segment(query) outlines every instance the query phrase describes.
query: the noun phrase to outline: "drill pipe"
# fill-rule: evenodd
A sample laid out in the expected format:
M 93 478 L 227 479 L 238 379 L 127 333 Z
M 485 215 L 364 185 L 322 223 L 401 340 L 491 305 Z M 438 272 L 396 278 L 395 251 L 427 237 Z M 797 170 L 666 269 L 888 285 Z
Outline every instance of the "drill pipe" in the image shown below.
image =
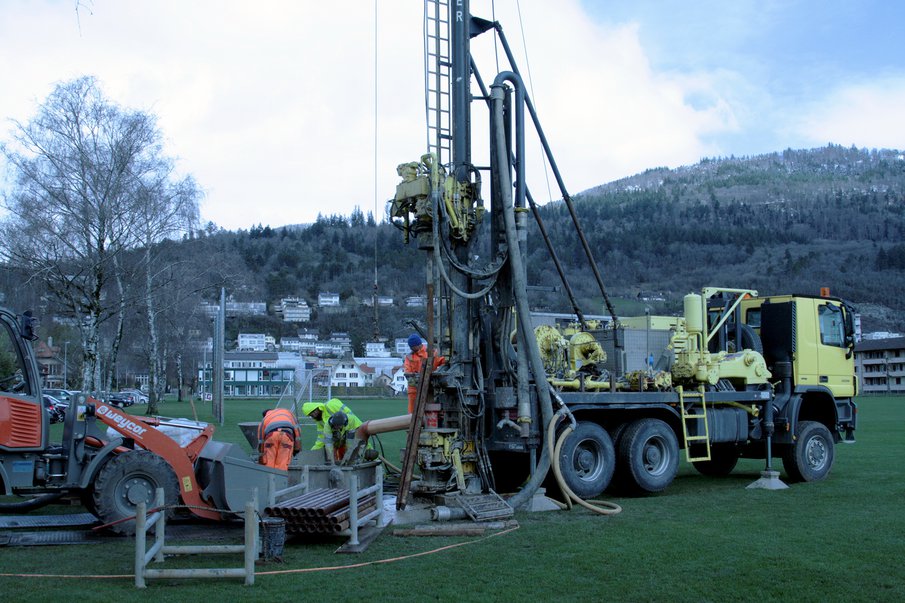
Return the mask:
M 406 430 L 410 427 L 411 421 L 411 414 L 399 416 L 370 420 L 363 423 L 356 431 L 356 436 L 360 439 L 365 440 L 371 435 L 379 434 L 394 431 Z
M 264 510 L 268 512 L 281 512 L 284 514 L 296 515 L 308 508 L 316 507 L 325 502 L 332 500 L 339 494 L 346 491 L 336 489 L 320 489 L 300 497 L 281 502 Z
M 306 506 L 303 510 L 305 515 L 309 517 L 317 517 L 325 515 L 324 509 L 330 508 L 334 509 L 346 504 L 348 504 L 349 496 L 348 491 L 344 491 L 324 499 L 320 500 L 317 505 L 312 505 Z
M 311 533 L 334 533 L 343 531 L 350 526 L 350 508 L 346 507 L 335 512 L 327 517 L 295 517 L 287 519 L 287 532 L 292 534 Z M 369 497 L 359 504 L 359 513 L 362 517 L 376 509 L 376 497 Z
M 337 523 L 348 518 L 351 512 L 351 505 L 347 505 L 327 515 L 325 519 L 333 523 Z M 375 507 L 376 505 L 376 495 L 370 495 L 359 501 L 358 506 L 360 515 L 362 513 L 362 509 L 368 506 Z
M 335 500 L 316 509 L 315 511 L 318 517 L 324 517 L 337 510 L 349 506 L 351 502 L 348 490 L 344 496 Z

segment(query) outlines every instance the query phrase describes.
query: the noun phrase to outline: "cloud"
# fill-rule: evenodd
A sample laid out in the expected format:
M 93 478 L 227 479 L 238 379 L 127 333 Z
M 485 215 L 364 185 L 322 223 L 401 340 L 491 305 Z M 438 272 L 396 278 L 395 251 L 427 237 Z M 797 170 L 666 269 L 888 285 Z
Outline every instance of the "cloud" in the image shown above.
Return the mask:
M 703 70 L 684 72 L 654 70 L 641 43 L 638 23 L 607 24 L 592 21 L 575 2 L 559 2 L 555 9 L 523 11 L 528 38 L 533 86 L 540 118 L 570 191 L 575 192 L 655 166 L 692 163 L 720 150 L 713 140 L 716 135 L 737 130 L 739 126 L 735 101 L 725 93 L 731 84 L 739 84 L 740 77 L 728 71 L 708 72 Z M 544 36 L 543 52 L 530 51 L 539 36 Z M 529 187 L 546 189 L 546 184 L 536 186 L 529 175 Z M 534 173 L 541 167 L 535 162 Z
M 817 147 L 830 142 L 861 147 L 900 149 L 905 148 L 905 120 L 900 118 L 902 109 L 905 104 L 905 74 L 887 76 L 873 81 L 844 85 L 830 92 L 826 97 L 808 105 L 796 128 L 797 134 Z
M 355 205 L 380 217 L 397 184 L 396 164 L 417 159 L 426 148 L 423 78 L 422 5 L 410 0 L 379 0 L 376 33 L 372 3 L 360 3 L 355 10 L 337 10 L 333 4 L 316 2 L 261 3 L 197 1 L 120 2 L 96 0 L 76 18 L 68 4 L 12 2 L 0 27 L 0 53 L 19 58 L 1 77 L 0 115 L 27 121 L 55 82 L 87 74 L 97 75 L 109 97 L 123 105 L 155 112 L 166 140 L 166 152 L 207 191 L 201 216 L 231 229 L 260 224 L 278 225 L 313 221 L 317 214 L 350 213 Z M 578 0 L 496 3 L 496 17 L 505 28 L 569 192 L 573 193 L 658 165 L 676 166 L 726 152 L 718 141 L 751 126 L 751 86 L 742 75 L 730 69 L 654 70 L 639 37 L 639 22 L 605 23 L 590 17 Z M 489 85 L 497 71 L 492 34 L 486 33 L 471 41 L 482 76 Z M 487 166 L 487 109 L 473 102 L 474 164 Z M 538 201 L 548 198 L 540 147 L 533 141 L 527 151 L 530 187 Z

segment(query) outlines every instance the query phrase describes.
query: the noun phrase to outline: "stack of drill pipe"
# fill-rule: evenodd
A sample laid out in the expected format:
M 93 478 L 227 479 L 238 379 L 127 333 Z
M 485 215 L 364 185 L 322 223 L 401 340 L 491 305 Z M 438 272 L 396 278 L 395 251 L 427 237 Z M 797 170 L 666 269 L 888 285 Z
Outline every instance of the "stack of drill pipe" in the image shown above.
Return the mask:
M 287 533 L 293 534 L 316 533 L 337 533 L 349 528 L 351 511 L 349 490 L 339 489 L 319 489 L 297 497 L 280 502 L 265 509 L 268 515 L 285 519 Z M 360 517 L 375 510 L 377 504 L 376 495 L 372 494 L 358 501 L 358 513 Z

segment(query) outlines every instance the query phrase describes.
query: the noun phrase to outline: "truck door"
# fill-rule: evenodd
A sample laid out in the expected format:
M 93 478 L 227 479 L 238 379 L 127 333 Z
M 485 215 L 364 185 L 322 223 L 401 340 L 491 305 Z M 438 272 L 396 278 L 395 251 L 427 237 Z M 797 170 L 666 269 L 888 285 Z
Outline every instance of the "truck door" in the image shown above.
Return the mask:
M 842 306 L 837 302 L 830 300 L 815 300 L 815 308 L 819 333 L 819 341 L 817 352 L 818 375 L 819 383 L 828 387 L 833 393 L 835 398 L 845 398 L 853 396 L 855 392 L 853 360 L 846 335 L 845 317 Z

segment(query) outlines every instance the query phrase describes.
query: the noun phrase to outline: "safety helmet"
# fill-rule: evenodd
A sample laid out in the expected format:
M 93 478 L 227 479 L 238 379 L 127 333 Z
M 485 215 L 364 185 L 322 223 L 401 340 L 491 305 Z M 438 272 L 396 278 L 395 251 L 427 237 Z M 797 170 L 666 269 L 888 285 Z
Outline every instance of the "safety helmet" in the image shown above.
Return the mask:
M 414 347 L 422 345 L 422 340 L 420 336 L 416 333 L 412 333 L 408 338 L 407 342 L 410 348 L 414 348 Z
M 306 416 L 310 416 L 311 412 L 320 408 L 323 409 L 323 404 L 319 403 L 311 402 L 307 402 L 302 405 L 302 413 Z
M 348 423 L 348 417 L 343 411 L 339 411 L 330 416 L 328 421 L 330 426 L 332 430 L 339 430 L 345 427 Z

